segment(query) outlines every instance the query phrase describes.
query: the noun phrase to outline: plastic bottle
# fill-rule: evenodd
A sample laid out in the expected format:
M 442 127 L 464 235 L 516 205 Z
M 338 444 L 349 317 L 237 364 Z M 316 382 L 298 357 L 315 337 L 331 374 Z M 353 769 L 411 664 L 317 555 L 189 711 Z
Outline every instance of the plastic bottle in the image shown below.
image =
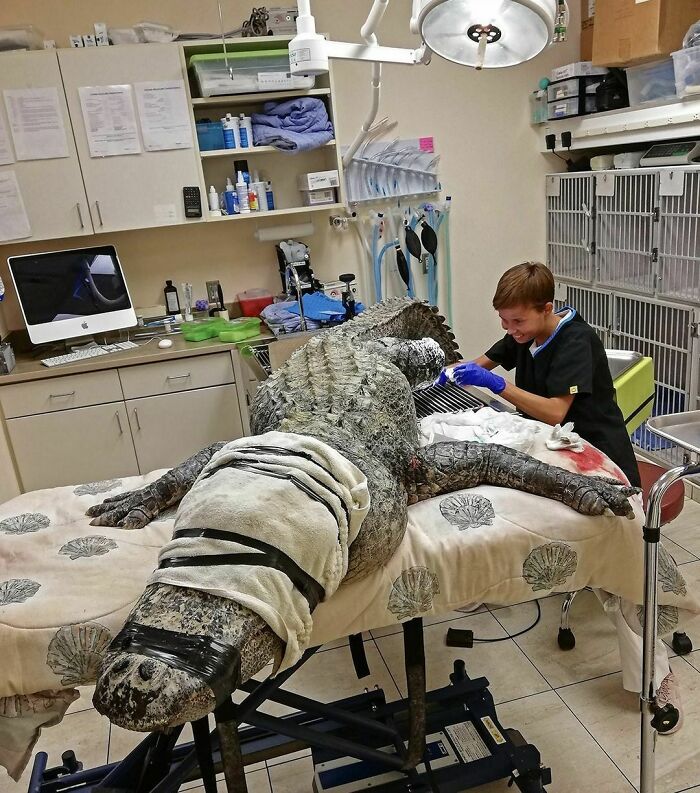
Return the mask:
M 243 177 L 243 173 L 239 170 L 236 186 L 236 193 L 238 197 L 239 211 L 242 214 L 250 213 L 250 208 L 248 194 L 248 187 Z
M 275 209 L 274 194 L 272 189 L 272 185 L 271 181 L 266 181 L 266 192 L 267 208 L 271 211 Z
M 230 114 L 228 114 L 224 117 L 222 117 L 221 121 L 223 129 L 224 143 L 224 149 L 236 149 L 236 143 L 234 126 L 232 123 L 232 118 Z
M 268 211 L 265 182 L 260 180 L 258 172 L 254 171 L 251 187 L 255 190 L 257 196 L 258 210 L 262 212 L 266 212 Z
M 166 280 L 166 286 L 164 289 L 164 294 L 166 310 L 167 314 L 175 315 L 180 313 L 180 307 L 178 293 L 176 287 L 173 286 L 172 280 Z
M 238 197 L 235 189 L 230 177 L 228 177 L 224 194 L 224 200 L 227 214 L 231 215 L 240 213 Z
M 215 212 L 221 211 L 220 210 L 219 196 L 214 186 L 212 185 L 209 190 L 209 207 L 210 211 Z
M 248 184 L 250 183 L 250 176 L 248 162 L 245 158 L 241 160 L 234 160 L 233 166 L 234 170 L 234 177 L 235 179 L 237 174 L 240 170 L 243 174 L 244 181 Z
M 251 183 L 248 187 L 248 195 L 249 205 L 251 212 L 255 212 L 259 211 L 258 197 L 253 184 Z
M 252 121 L 251 117 L 245 116 L 242 112 L 238 118 L 240 141 L 241 148 L 250 148 L 253 144 L 253 140 Z

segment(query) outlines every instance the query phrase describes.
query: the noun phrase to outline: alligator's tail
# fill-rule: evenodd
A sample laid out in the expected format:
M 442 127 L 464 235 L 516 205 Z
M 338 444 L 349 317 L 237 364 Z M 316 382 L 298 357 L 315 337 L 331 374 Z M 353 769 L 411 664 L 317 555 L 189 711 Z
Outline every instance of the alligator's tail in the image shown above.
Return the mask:
M 439 310 L 419 301 L 406 298 L 392 298 L 372 306 L 351 322 L 341 326 L 331 332 L 343 334 L 354 338 L 358 341 L 388 337 L 411 339 L 433 338 L 445 353 L 447 365 L 461 359 L 455 337 Z

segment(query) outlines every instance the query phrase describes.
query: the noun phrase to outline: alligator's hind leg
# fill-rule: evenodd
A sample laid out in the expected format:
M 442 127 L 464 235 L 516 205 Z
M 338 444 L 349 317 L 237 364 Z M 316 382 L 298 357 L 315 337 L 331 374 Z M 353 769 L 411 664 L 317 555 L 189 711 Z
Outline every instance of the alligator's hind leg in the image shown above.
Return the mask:
M 572 473 L 561 468 L 544 463 L 524 453 L 500 445 L 463 442 L 448 442 L 433 444 L 417 451 L 409 466 L 406 484 L 411 504 L 442 494 L 483 484 L 502 486 L 557 500 L 583 514 L 595 515 L 612 514 L 633 518 L 633 508 L 628 497 L 640 492 L 637 488 L 613 484 L 609 480 Z
M 90 507 L 86 514 L 93 518 L 90 525 L 117 527 L 128 529 L 139 529 L 144 527 L 160 513 L 169 507 L 179 503 L 192 486 L 197 477 L 216 452 L 224 446 L 226 442 L 218 442 L 198 452 L 168 472 L 151 484 L 139 490 L 126 492 L 106 499 L 101 503 Z

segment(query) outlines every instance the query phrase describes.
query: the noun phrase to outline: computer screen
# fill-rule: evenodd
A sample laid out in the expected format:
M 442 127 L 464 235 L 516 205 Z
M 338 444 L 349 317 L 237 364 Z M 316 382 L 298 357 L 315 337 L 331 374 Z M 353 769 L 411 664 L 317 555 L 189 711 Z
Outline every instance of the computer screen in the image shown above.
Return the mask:
M 8 264 L 31 341 L 37 343 L 59 340 L 136 326 L 136 317 L 115 248 L 111 246 L 95 247 L 9 257 Z

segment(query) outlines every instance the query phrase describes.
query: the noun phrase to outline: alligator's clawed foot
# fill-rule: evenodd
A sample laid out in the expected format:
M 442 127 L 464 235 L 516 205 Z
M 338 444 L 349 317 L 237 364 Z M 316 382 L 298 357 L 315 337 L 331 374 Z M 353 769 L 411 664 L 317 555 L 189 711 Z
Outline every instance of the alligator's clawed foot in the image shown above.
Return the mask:
M 85 513 L 93 519 L 89 525 L 114 527 L 128 529 L 140 529 L 144 527 L 157 516 L 158 512 L 156 508 L 147 506 L 147 499 L 150 494 L 146 488 L 140 490 L 128 492 L 105 499 L 102 503 L 91 506 Z
M 623 516 L 630 519 L 634 519 L 634 509 L 629 497 L 641 493 L 640 489 L 601 477 L 574 476 L 567 489 L 572 495 L 572 501 L 571 506 L 583 514 L 596 515 L 610 515 Z

